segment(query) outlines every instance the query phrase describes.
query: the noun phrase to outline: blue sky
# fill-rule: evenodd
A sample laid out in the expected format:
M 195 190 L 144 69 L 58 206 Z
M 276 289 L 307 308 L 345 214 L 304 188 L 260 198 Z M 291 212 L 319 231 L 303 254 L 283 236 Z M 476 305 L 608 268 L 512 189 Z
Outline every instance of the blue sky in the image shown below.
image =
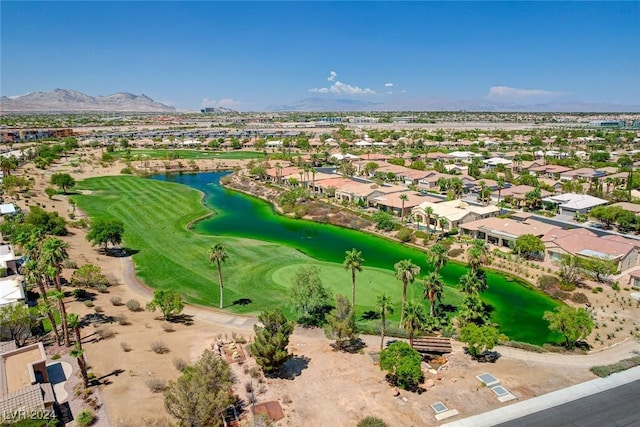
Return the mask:
M 1 1 L 1 94 L 8 96 L 67 87 L 94 96 L 123 91 L 146 95 L 181 109 L 198 109 L 204 106 L 224 106 L 242 110 L 260 110 L 273 105 L 289 104 L 312 96 L 323 99 L 344 98 L 363 100 L 401 108 L 450 102 L 524 104 L 572 102 L 640 104 L 640 2 L 162 2 L 21 2 Z

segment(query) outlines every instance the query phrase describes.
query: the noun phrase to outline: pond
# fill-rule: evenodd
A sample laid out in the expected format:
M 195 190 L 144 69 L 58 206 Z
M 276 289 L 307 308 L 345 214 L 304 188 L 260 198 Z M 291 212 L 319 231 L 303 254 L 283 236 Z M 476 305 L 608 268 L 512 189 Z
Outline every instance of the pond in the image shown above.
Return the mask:
M 403 259 L 410 259 L 421 268 L 421 276 L 433 269 L 427 263 L 424 251 L 362 232 L 305 220 L 300 220 L 280 215 L 274 209 L 272 205 L 258 198 L 224 188 L 220 183 L 220 178 L 229 172 L 207 173 L 158 175 L 154 179 L 180 183 L 204 192 L 204 203 L 215 211 L 215 215 L 196 223 L 193 228 L 199 233 L 243 237 L 278 243 L 292 247 L 318 260 L 339 263 L 343 262 L 345 251 L 355 248 L 361 251 L 366 265 L 392 270 L 395 263 Z M 546 295 L 504 275 L 489 271 L 487 275 L 489 289 L 482 294 L 482 300 L 490 305 L 492 320 L 500 325 L 500 330 L 512 340 L 540 344 L 557 340 L 556 336 L 549 331 L 547 322 L 542 319 L 543 311 L 554 309 L 559 303 Z M 450 262 L 441 272 L 446 283 L 456 288 L 459 277 L 467 271 L 466 266 Z

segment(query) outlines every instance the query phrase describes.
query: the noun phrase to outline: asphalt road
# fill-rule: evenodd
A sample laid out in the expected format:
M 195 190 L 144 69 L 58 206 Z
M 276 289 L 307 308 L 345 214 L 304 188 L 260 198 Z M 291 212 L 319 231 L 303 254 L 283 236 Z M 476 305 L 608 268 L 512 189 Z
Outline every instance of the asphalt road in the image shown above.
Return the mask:
M 640 427 L 640 381 L 636 381 L 571 402 L 510 421 L 506 423 L 498 424 L 497 427 L 562 427 L 566 426 L 577 427 Z

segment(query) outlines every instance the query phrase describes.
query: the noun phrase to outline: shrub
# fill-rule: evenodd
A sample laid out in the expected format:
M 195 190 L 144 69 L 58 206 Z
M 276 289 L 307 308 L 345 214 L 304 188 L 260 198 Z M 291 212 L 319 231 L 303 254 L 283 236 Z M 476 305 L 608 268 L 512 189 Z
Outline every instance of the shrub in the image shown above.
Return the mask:
M 112 330 L 107 326 L 103 325 L 104 326 L 101 326 L 96 329 L 96 333 L 100 339 L 106 339 L 111 338 L 115 336 L 115 332 Z
M 161 341 L 157 340 L 151 343 L 151 349 L 157 354 L 162 354 L 167 353 L 171 350 Z
M 94 422 L 95 418 L 95 415 L 91 410 L 87 409 L 83 409 L 76 417 L 76 424 L 80 427 L 85 427 L 90 425 Z
M 559 285 L 559 289 L 566 292 L 570 292 L 576 289 L 576 285 L 572 283 L 560 283 Z
M 126 315 L 122 314 L 115 317 L 115 319 L 121 326 L 125 326 L 130 324 Z
M 183 371 L 188 365 L 188 364 L 184 359 L 178 358 L 174 358 L 172 362 L 175 368 L 179 371 Z
M 376 417 L 370 416 L 368 416 L 358 422 L 357 427 L 387 427 L 387 424 L 381 419 Z
M 108 293 L 108 286 L 104 284 L 102 284 L 98 286 L 97 289 L 100 293 Z
M 460 248 L 454 248 L 449 251 L 448 254 L 449 257 L 453 258 L 457 257 L 463 253 L 464 253 L 464 249 Z
M 575 303 L 584 304 L 588 304 L 589 302 L 588 298 L 587 297 L 584 293 L 578 292 L 571 296 L 571 300 Z
M 592 373 L 600 377 L 606 377 L 614 373 L 620 372 L 640 365 L 640 356 L 638 356 L 624 359 L 616 363 L 609 365 L 599 366 L 595 366 L 590 369 Z
M 131 299 L 127 301 L 125 305 L 130 311 L 135 312 L 141 311 L 141 306 L 139 302 L 135 299 Z
M 533 344 L 521 342 L 513 341 L 508 341 L 502 344 L 504 344 L 504 345 L 515 348 L 521 349 L 527 351 L 539 353 L 543 353 L 547 351 L 542 347 Z
M 94 305 L 93 301 L 88 300 L 84 302 L 84 305 L 89 308 L 93 307 Z
M 161 325 L 162 329 L 166 332 L 171 332 L 175 331 L 174 325 L 172 323 L 168 322 L 163 322 Z
M 53 360 L 57 360 L 60 359 L 61 355 L 60 357 L 60 354 L 57 353 L 51 356 L 52 361 Z
M 103 308 L 100 306 L 95 306 L 94 309 L 96 313 L 100 313 L 104 312 Z
M 396 236 L 400 241 L 405 242 L 411 242 L 415 241 L 415 236 L 414 236 L 412 231 L 408 228 L 402 228 L 397 232 Z
M 132 350 L 132 347 L 126 342 L 121 342 L 120 345 L 122 349 L 124 352 L 128 352 Z
M 121 306 L 122 304 L 122 300 L 120 297 L 114 296 L 110 298 L 110 301 L 113 306 Z
M 564 300 L 570 297 L 571 294 L 568 292 L 563 291 L 558 289 L 555 289 L 551 294 L 552 297 L 557 299 Z
M 164 392 L 166 388 L 166 382 L 162 379 L 156 377 L 152 377 L 148 379 L 145 383 L 151 392 L 156 393 Z
M 549 291 L 559 286 L 560 282 L 559 278 L 557 276 L 551 275 L 543 275 L 539 278 L 538 282 L 538 286 L 541 290 L 545 291 Z

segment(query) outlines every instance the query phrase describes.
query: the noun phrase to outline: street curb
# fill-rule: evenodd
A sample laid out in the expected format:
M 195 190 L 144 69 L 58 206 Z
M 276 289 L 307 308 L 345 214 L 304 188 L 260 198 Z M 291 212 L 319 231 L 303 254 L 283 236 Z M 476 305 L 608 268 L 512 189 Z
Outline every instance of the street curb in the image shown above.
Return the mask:
M 640 380 L 640 366 L 605 377 L 592 380 L 566 388 L 484 413 L 441 425 L 441 427 L 488 427 L 513 420 L 592 395 L 630 383 Z

